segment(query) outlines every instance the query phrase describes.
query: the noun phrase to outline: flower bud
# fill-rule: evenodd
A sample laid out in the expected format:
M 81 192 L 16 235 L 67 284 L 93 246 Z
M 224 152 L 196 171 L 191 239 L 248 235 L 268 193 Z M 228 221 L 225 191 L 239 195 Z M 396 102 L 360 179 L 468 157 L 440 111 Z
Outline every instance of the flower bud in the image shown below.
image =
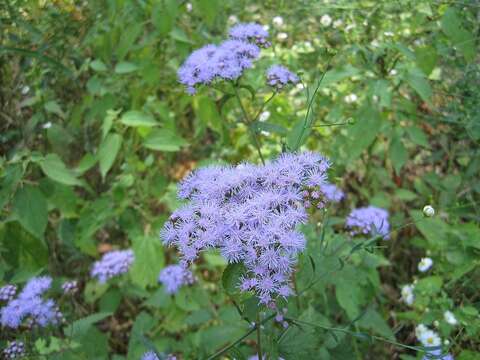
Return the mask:
M 423 208 L 423 212 L 424 216 L 429 217 L 433 217 L 435 215 L 435 211 L 433 207 L 431 205 L 427 205 Z

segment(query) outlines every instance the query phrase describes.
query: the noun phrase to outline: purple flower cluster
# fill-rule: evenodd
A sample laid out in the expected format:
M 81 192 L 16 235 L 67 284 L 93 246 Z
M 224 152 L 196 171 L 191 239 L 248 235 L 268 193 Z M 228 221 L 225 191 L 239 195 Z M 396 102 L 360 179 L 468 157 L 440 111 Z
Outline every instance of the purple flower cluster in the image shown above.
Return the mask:
M 321 189 L 324 194 L 327 201 L 334 202 L 339 202 L 343 199 L 345 195 L 343 191 L 339 189 L 336 185 L 330 183 L 326 183 L 322 185 L 321 184 Z
M 133 250 L 129 249 L 125 250 L 115 250 L 104 254 L 101 260 L 95 262 L 91 270 L 91 276 L 98 279 L 99 283 L 104 283 L 112 277 L 126 273 L 129 269 L 134 260 L 134 255 Z
M 346 220 L 346 227 L 351 229 L 352 235 L 363 233 L 361 234 L 381 235 L 384 239 L 388 239 L 390 230 L 389 217 L 388 211 L 384 209 L 372 206 L 354 209 L 348 216 Z
M 273 65 L 267 70 L 266 75 L 266 81 L 268 85 L 274 87 L 278 91 L 284 88 L 287 84 L 292 83 L 290 84 L 295 84 L 299 82 L 298 76 L 293 73 L 285 67 L 280 65 Z
M 297 230 L 296 226 L 307 221 L 308 216 L 304 206 L 302 192 L 306 189 L 319 188 L 326 180 L 326 172 L 330 164 L 324 157 L 312 152 L 294 154 L 284 154 L 263 166 L 259 166 L 246 163 L 231 167 L 210 166 L 195 171 L 180 183 L 178 194 L 180 198 L 189 200 L 188 204 L 180 208 L 173 213 L 161 232 L 161 237 L 166 245 L 176 245 L 181 255 L 181 263 L 185 266 L 194 261 L 202 250 L 216 247 L 229 263 L 243 263 L 247 270 L 239 286 L 242 291 L 254 291 L 263 303 L 269 303 L 277 296 L 288 297 L 292 292 L 289 283 L 290 276 L 296 263 L 296 255 L 305 248 L 305 239 L 302 233 Z
M 160 360 L 159 358 L 154 351 L 149 351 L 145 353 L 144 353 L 141 359 L 142 360 Z M 164 359 L 167 360 L 177 360 L 176 356 L 170 354 Z
M 164 285 L 165 289 L 168 294 L 174 294 L 184 285 L 189 285 L 194 283 L 195 281 L 194 277 L 191 271 L 187 269 L 180 265 L 171 265 L 166 267 L 161 271 L 159 276 L 158 281 Z
M 11 360 L 15 359 L 19 359 L 26 356 L 24 355 L 26 355 L 24 343 L 20 341 L 14 341 L 9 343 L 7 347 L 3 350 L 3 358 Z
M 191 53 L 178 71 L 178 77 L 180 82 L 187 87 L 187 91 L 191 94 L 196 93 L 196 86 L 203 84 L 209 85 L 215 80 L 234 80 L 240 77 L 245 69 L 252 68 L 254 60 L 258 58 L 260 54 L 260 48 L 249 41 L 261 42 L 265 42 L 268 35 L 259 24 L 238 24 L 231 32 L 235 29 L 234 33 L 235 37 L 231 35 L 232 39 L 225 41 L 218 45 L 209 44 Z M 249 29 L 241 32 L 241 30 L 244 25 Z M 263 31 L 260 32 L 255 25 L 256 25 Z
M 30 279 L 16 299 L 11 300 L 6 306 L 1 309 L 0 316 L 0 323 L 4 326 L 16 329 L 20 326 L 22 322 L 25 318 L 29 318 L 31 325 L 37 325 L 43 327 L 48 325 L 57 323 L 61 315 L 54 301 L 50 299 L 44 300 L 41 296 L 51 287 L 52 279 L 46 276 L 44 277 L 38 277 Z
M 65 295 L 66 294 L 73 294 L 78 291 L 78 282 L 75 280 L 70 280 L 72 281 L 67 281 L 62 284 L 62 289 Z
M 0 301 L 8 302 L 9 301 L 13 299 L 15 295 L 17 290 L 17 286 L 16 285 L 12 285 L 8 284 L 0 288 Z
M 232 39 L 240 40 L 249 42 L 253 42 L 257 45 L 264 48 L 268 48 L 271 44 L 267 41 L 269 36 L 268 31 L 263 28 L 260 24 L 254 23 L 243 23 L 235 25 L 231 30 L 230 28 L 229 34 Z

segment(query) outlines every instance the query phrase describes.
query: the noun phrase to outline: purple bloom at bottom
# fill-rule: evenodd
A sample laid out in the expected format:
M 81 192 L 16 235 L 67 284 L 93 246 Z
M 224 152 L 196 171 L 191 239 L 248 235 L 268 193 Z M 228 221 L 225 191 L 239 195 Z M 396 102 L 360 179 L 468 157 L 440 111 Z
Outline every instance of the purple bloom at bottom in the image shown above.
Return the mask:
M 134 260 L 134 255 L 133 250 L 129 249 L 127 250 L 119 250 L 111 251 L 103 255 L 102 259 L 94 263 L 91 272 L 91 276 L 98 279 L 99 283 L 104 283 L 112 277 L 126 273 L 128 271 Z
M 13 299 L 15 296 L 17 290 L 17 286 L 16 285 L 12 285 L 8 284 L 0 288 L 0 301 L 4 301 L 7 302 Z
M 19 341 L 14 341 L 9 343 L 7 347 L 3 350 L 3 357 L 6 359 L 19 359 L 25 356 L 26 355 L 25 350 L 25 346 L 23 342 Z
M 12 300 L 4 307 L 0 310 L 0 323 L 4 326 L 16 329 L 21 325 L 24 319 L 28 318 L 31 324 L 45 327 L 51 324 L 57 324 L 59 317 L 59 311 L 54 301 L 50 299 L 45 300 L 41 298 L 44 292 L 50 287 L 52 280 L 50 277 L 36 277 L 29 280 L 17 298 Z
M 352 235 L 361 234 L 382 235 L 384 239 L 388 239 L 390 230 L 389 217 L 388 211 L 384 209 L 372 206 L 367 206 L 369 207 L 358 208 L 351 211 L 346 220 L 346 227 L 352 229 L 351 231 Z
M 154 351 L 149 351 L 145 353 L 144 353 L 141 359 L 142 360 L 160 360 L 160 359 Z M 167 360 L 177 360 L 176 356 L 170 354 L 164 359 Z
M 279 90 L 283 89 L 283 87 L 290 83 L 295 84 L 299 82 L 298 76 L 293 73 L 285 67 L 280 65 L 273 65 L 266 71 L 267 84 Z
M 161 271 L 159 276 L 158 281 L 164 285 L 166 292 L 170 294 L 174 294 L 184 285 L 188 285 L 193 284 L 195 280 L 192 272 L 185 268 L 180 265 L 169 265 Z
M 421 359 L 424 360 L 454 360 L 454 359 L 453 355 L 449 354 L 444 355 L 440 355 L 440 351 L 435 351 L 430 353 L 426 352 L 428 353 Z
M 328 201 L 335 202 L 339 202 L 344 198 L 344 194 L 342 190 L 339 189 L 336 185 L 329 183 L 325 183 L 320 186 L 321 191 L 323 192 L 325 197 Z
M 259 357 L 257 353 L 256 355 L 254 355 L 248 358 L 248 360 L 259 360 Z M 264 354 L 262 357 L 262 359 L 266 359 L 266 355 Z M 283 358 L 279 357 L 278 360 L 284 360 Z

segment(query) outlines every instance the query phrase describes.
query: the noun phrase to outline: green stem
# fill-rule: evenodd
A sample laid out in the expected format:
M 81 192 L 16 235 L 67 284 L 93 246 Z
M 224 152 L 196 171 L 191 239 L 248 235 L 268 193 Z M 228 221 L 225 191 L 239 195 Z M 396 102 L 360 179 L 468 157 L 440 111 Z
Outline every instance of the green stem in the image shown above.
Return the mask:
M 254 142 L 254 146 L 256 147 L 258 154 L 261 160 L 262 164 L 266 164 L 263 156 L 261 152 L 261 146 L 256 134 L 255 130 L 252 127 L 252 123 L 244 107 L 237 89 L 235 85 L 232 82 L 232 86 L 236 97 L 242 112 L 243 113 L 244 121 L 246 125 L 250 132 Z
M 263 356 L 261 342 L 261 327 L 260 316 L 260 312 L 261 311 L 257 310 L 256 324 L 257 340 L 257 344 L 258 358 L 259 360 L 263 360 Z
M 259 327 L 269 321 L 276 316 L 274 315 L 276 314 L 272 314 L 259 323 L 256 323 L 254 327 L 241 337 L 231 344 L 226 346 L 225 347 L 214 354 L 208 357 L 207 360 L 212 360 L 217 358 L 222 355 L 235 346 L 240 343 L 258 329 L 256 328 Z
M 263 111 L 263 110 L 268 103 L 274 98 L 277 93 L 275 91 L 261 106 L 259 110 L 253 120 L 253 122 L 257 121 L 259 117 Z

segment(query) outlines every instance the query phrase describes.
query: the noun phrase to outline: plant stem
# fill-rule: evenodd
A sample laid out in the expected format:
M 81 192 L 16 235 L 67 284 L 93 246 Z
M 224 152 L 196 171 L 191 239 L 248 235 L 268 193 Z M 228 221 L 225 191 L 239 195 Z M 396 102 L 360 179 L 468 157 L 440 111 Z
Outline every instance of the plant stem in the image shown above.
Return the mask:
M 260 316 L 260 312 L 261 311 L 257 310 L 256 328 L 257 334 L 257 344 L 258 358 L 259 360 L 263 360 L 263 357 L 261 343 L 261 327 Z
M 245 123 L 251 134 L 256 148 L 259 156 L 261 160 L 262 164 L 266 164 L 263 156 L 261 152 L 261 146 L 256 134 L 255 130 L 252 127 L 253 123 L 251 122 L 247 112 L 246 112 L 235 84 L 231 83 L 236 97 L 243 114 L 244 120 Z

